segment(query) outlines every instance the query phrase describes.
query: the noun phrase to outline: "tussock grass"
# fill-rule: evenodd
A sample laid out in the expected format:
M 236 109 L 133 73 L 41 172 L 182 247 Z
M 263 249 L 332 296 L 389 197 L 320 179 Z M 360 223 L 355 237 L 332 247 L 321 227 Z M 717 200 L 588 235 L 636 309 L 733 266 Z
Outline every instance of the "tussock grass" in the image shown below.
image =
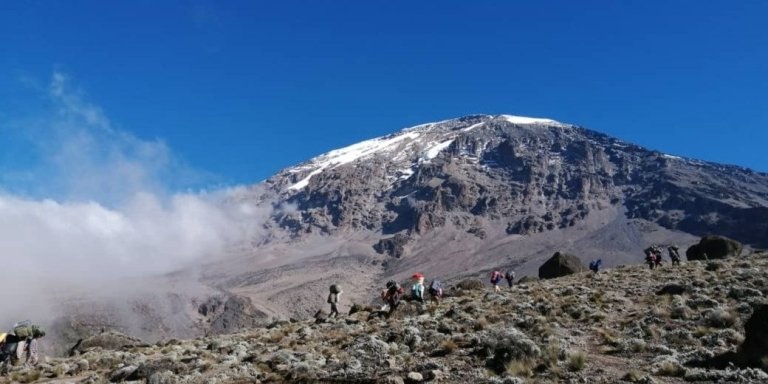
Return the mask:
M 537 365 L 534 361 L 530 359 L 525 359 L 521 360 L 513 360 L 507 363 L 505 367 L 506 372 L 510 375 L 514 376 L 523 377 L 531 377 L 533 374 L 533 368 Z
M 685 376 L 685 369 L 681 366 L 670 361 L 664 361 L 660 366 L 657 375 L 661 376 L 680 377 Z
M 452 353 L 458 350 L 458 346 L 454 341 L 449 339 L 444 341 L 440 344 L 440 348 L 448 354 Z
M 587 354 L 581 351 L 576 351 L 578 352 L 571 353 L 568 358 L 568 363 L 567 363 L 569 370 L 574 371 L 580 371 L 586 366 L 587 358 Z
M 632 370 L 628 372 L 622 377 L 622 380 L 627 381 L 633 383 L 640 382 L 643 377 L 643 373 L 637 370 Z

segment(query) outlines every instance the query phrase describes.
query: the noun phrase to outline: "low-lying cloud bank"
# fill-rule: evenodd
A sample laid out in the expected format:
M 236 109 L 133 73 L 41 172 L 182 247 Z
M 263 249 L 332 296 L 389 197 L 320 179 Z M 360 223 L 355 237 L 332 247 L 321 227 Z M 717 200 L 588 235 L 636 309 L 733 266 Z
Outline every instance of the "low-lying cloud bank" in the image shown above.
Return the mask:
M 71 289 L 98 291 L 112 285 L 111 290 L 120 291 L 120 285 L 135 278 L 164 274 L 224 256 L 233 245 L 248 243 L 259 236 L 259 228 L 271 210 L 270 206 L 254 206 L 241 197 L 246 190 L 242 187 L 232 187 L 197 193 L 177 192 L 190 185 L 198 185 L 210 175 L 188 166 L 160 140 L 143 140 L 126 131 L 116 129 L 98 106 L 87 101 L 82 92 L 73 90 L 66 75 L 56 71 L 47 86 L 37 89 L 47 96 L 45 105 L 37 108 L 34 116 L 22 116 L 0 122 L 0 148 L 28 148 L 24 162 L 0 165 L 0 191 L 0 255 L 5 273 L 0 282 L 0 299 L 7 303 L 0 318 L 0 331 L 5 323 L 40 314 L 40 307 Z

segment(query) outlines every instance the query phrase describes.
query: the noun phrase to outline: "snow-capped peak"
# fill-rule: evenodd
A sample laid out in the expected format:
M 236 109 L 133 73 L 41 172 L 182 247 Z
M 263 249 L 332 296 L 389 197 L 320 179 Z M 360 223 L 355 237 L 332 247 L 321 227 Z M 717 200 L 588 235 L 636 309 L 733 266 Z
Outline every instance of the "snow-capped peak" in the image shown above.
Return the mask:
M 397 133 L 364 141 L 317 156 L 305 164 L 287 170 L 288 173 L 301 173 L 304 177 L 288 187 L 288 190 L 300 190 L 307 186 L 311 178 L 327 169 L 332 168 L 374 155 L 384 153 L 405 152 L 415 154 L 418 162 L 428 162 L 448 147 L 461 134 L 477 129 L 494 120 L 502 120 L 512 124 L 523 125 L 534 125 L 563 127 L 567 125 L 551 119 L 527 117 L 510 115 L 475 115 L 462 118 L 422 124 L 404 129 Z

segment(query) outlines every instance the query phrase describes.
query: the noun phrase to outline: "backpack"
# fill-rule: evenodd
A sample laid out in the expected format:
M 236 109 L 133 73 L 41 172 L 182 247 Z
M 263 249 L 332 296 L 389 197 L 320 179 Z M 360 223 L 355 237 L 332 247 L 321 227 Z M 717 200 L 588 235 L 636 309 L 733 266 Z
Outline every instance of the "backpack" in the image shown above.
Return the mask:
M 509 271 L 505 273 L 505 278 L 510 281 L 514 280 L 515 276 L 515 272 L 513 271 Z
M 411 293 L 412 297 L 422 299 L 423 297 L 423 286 L 422 284 L 416 283 L 411 288 Z M 420 286 L 422 287 L 420 290 L 419 287 Z
M 337 284 L 334 284 L 330 286 L 330 293 L 337 294 L 341 292 L 341 286 Z
M 442 296 L 443 292 L 442 283 L 438 280 L 433 280 L 430 284 L 429 288 L 429 292 L 432 296 L 437 297 L 438 297 Z
M 400 285 L 395 281 L 393 280 L 391 280 L 386 283 L 386 288 L 392 292 L 397 291 L 400 289 Z
M 335 299 L 336 293 L 330 293 L 327 299 L 327 303 L 330 304 L 332 304 L 336 302 L 336 297 Z
M 28 338 L 33 336 L 34 332 L 32 326 L 26 325 L 20 325 L 13 328 L 13 334 L 14 334 L 18 337 L 23 339 Z
M 493 271 L 491 275 L 491 282 L 495 284 L 496 283 L 501 280 L 501 273 L 498 271 Z

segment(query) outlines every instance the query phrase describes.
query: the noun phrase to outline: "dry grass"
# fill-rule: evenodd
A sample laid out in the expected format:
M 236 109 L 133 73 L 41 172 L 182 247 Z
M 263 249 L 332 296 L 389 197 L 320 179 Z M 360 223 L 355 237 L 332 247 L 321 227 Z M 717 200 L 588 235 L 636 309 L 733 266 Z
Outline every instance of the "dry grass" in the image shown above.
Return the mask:
M 568 358 L 568 369 L 572 371 L 579 371 L 583 369 L 586 365 L 587 359 L 587 354 L 581 351 L 576 351 L 578 352 L 571 353 Z
M 605 329 L 597 329 L 597 333 L 602 340 L 602 344 L 612 346 L 614 347 L 618 345 L 618 335 L 615 330 Z
M 666 361 L 661 364 L 657 373 L 657 374 L 661 376 L 680 377 L 685 375 L 685 369 L 681 366 L 670 361 Z
M 535 361 L 528 359 L 522 360 L 513 360 L 506 364 L 505 369 L 507 373 L 513 376 L 524 377 L 531 377 L 533 374 L 533 369 L 536 365 Z
M 478 318 L 474 324 L 474 328 L 476 331 L 480 331 L 484 329 L 487 329 L 489 325 L 489 321 L 483 316 L 482 316 Z
M 634 383 L 634 382 L 638 382 L 642 379 L 643 375 L 643 373 L 638 370 L 633 369 L 625 374 L 622 378 L 622 380 L 623 380 Z
M 458 346 L 454 341 L 449 339 L 444 341 L 440 344 L 440 348 L 448 354 L 452 353 L 458 350 Z

